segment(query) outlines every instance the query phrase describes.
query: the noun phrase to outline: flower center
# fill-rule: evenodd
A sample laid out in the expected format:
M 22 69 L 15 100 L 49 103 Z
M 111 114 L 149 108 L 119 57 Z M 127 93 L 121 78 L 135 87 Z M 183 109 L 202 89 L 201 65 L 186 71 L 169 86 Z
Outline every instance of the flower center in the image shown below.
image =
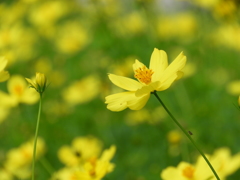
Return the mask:
M 23 93 L 23 87 L 20 85 L 16 85 L 14 88 L 14 92 L 19 96 Z
M 151 82 L 151 78 L 153 73 L 155 73 L 150 69 L 149 69 L 145 66 L 143 66 L 135 70 L 135 73 L 134 77 L 136 78 L 141 82 L 146 84 L 147 85 Z
M 184 177 L 191 179 L 193 178 L 195 169 L 193 167 L 189 166 L 186 167 L 186 168 L 182 170 L 182 173 Z

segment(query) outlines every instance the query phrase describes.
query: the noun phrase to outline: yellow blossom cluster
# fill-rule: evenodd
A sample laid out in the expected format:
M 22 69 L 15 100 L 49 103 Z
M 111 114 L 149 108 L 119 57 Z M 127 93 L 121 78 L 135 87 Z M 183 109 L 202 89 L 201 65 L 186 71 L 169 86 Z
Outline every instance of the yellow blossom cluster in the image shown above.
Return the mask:
M 15 177 L 19 179 L 27 179 L 31 177 L 31 169 L 33 154 L 33 139 L 31 139 L 31 140 L 27 142 L 16 148 L 10 149 L 7 153 L 5 157 L 5 161 L 3 163 L 3 168 L 0 168 L 0 178 L 3 180 L 13 180 Z M 36 157 L 38 159 L 45 153 L 46 149 L 44 140 L 42 138 L 38 138 L 37 150 Z
M 103 178 L 107 174 L 113 171 L 115 165 L 110 162 L 114 155 L 116 150 L 116 146 L 112 145 L 109 149 L 102 151 L 102 142 L 94 137 L 91 136 L 87 137 L 76 137 L 73 141 L 71 146 L 66 146 L 68 145 L 63 146 L 59 149 L 58 156 L 61 162 L 65 164 L 65 167 L 54 173 L 51 179 L 54 180 L 64 180 L 68 179 L 85 180 L 99 180 Z
M 19 103 L 33 104 L 37 102 L 39 98 L 38 93 L 34 90 L 29 88 L 29 87 L 24 77 L 20 75 L 12 75 L 8 81 L 7 82 L 7 88 L 8 92 L 0 91 L 0 100 L 1 98 L 0 105 L 0 112 L 1 110 L 6 113 L 0 116 L 0 122 L 4 120 L 6 117 L 11 108 L 18 106 Z
M 100 82 L 99 78 L 95 75 L 90 75 L 78 81 L 72 82 L 70 86 L 65 88 L 63 91 L 62 95 L 64 100 L 67 104 L 73 105 L 77 104 L 84 103 L 88 102 L 97 96 L 100 90 L 99 88 L 100 86 Z
M 209 167 L 207 167 L 205 162 L 201 156 L 199 156 L 196 163 L 195 164 L 191 164 L 183 161 L 179 163 L 177 167 L 168 167 L 162 171 L 160 177 L 164 180 L 193 180 L 191 179 L 198 180 L 203 180 L 207 179 L 212 180 L 216 179 L 213 177 L 212 173 Z M 213 154 L 214 155 L 209 155 L 207 156 L 214 167 L 219 176 L 221 180 L 225 180 L 227 176 L 231 175 L 232 174 L 240 168 L 240 153 L 236 153 L 238 154 L 232 156 L 229 148 L 224 147 L 216 150 Z

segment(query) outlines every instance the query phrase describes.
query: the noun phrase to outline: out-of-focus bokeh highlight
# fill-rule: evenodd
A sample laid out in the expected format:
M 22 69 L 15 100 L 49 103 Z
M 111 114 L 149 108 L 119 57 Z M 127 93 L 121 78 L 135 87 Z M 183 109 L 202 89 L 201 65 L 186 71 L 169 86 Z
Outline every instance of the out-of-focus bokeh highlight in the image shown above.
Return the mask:
M 94 174 L 97 179 L 142 180 L 161 179 L 160 173 L 170 165 L 176 169 L 181 162 L 196 163 L 199 154 L 178 129 L 156 99 L 152 96 L 144 108 L 138 111 L 125 110 L 121 112 L 112 112 L 106 109 L 105 96 L 122 91 L 113 85 L 106 74 L 110 73 L 134 78 L 132 66 L 136 58 L 148 66 L 152 50 L 156 48 L 166 51 L 170 63 L 182 50 L 188 59 L 184 70 L 184 77 L 167 90 L 158 93 L 165 104 L 192 136 L 206 154 L 212 154 L 222 147 L 227 147 L 232 154 L 240 153 L 239 139 L 240 117 L 239 105 L 240 85 L 240 3 L 236 0 L 74 0 L 69 1 L 63 0 L 50 1 L 44 0 L 0 1 L 0 166 L 0 179 L 8 180 L 29 179 L 31 175 L 31 139 L 34 135 L 38 108 L 39 94 L 26 83 L 25 77 L 31 78 L 38 72 L 46 74 L 49 83 L 43 95 L 42 111 L 39 134 L 36 174 L 37 179 L 66 180 L 70 177 L 94 179 Z M 236 180 L 240 175 L 239 167 L 230 173 L 224 172 L 228 180 Z M 212 160 L 218 162 L 216 153 Z M 79 172 L 79 166 L 83 171 Z

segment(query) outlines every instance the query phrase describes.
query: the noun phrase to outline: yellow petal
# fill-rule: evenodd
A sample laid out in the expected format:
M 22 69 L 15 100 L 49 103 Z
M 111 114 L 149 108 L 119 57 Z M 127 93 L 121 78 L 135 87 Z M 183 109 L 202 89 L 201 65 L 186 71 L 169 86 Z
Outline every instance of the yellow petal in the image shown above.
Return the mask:
M 105 99 L 106 99 L 105 103 L 108 104 L 107 106 L 107 110 L 108 109 L 112 111 L 121 111 L 127 108 L 127 101 L 133 94 L 134 96 L 134 93 L 128 92 L 123 92 L 121 93 L 113 94 L 106 97 Z
M 159 80 L 163 75 L 164 72 L 168 65 L 167 55 L 165 51 L 161 50 L 159 50 L 156 48 L 155 48 L 151 56 L 149 69 L 152 69 L 154 73 L 153 72 L 152 78 L 152 82 L 159 81 Z
M 135 69 L 136 70 L 143 67 L 144 65 L 145 67 L 145 65 L 136 59 L 134 64 L 133 65 L 133 70 L 135 73 Z
M 169 166 L 171 167 L 168 167 L 162 171 L 161 175 L 160 175 L 162 179 L 167 180 L 179 180 L 181 177 L 181 180 L 182 180 L 181 175 L 181 173 L 176 169 L 178 168 L 173 167 Z
M 177 80 L 181 79 L 184 75 L 184 72 L 180 71 L 178 71 L 177 74 L 177 79 L 175 80 Z
M 136 97 L 135 94 L 135 92 L 134 91 L 132 92 L 124 92 L 111 95 L 107 96 L 106 99 L 105 103 L 108 104 L 107 107 L 109 110 L 114 111 L 121 111 L 127 108 L 129 108 L 133 110 L 138 110 L 142 108 L 146 103 L 149 98 L 150 95 L 151 94 L 140 97 Z
M 132 110 L 139 110 L 143 108 L 146 104 L 150 96 L 150 93 L 141 97 L 132 99 L 133 100 L 128 101 L 128 107 Z
M 10 96 L 10 95 L 4 92 L 0 91 L 0 99 L 1 99 L 0 103 L 0 107 L 7 108 L 13 107 L 17 105 L 18 101 L 14 96 Z
M 168 66 L 164 72 L 164 76 L 162 76 L 161 81 L 162 84 L 167 87 L 167 86 L 169 87 L 173 82 L 173 81 L 177 79 L 178 75 L 180 75 L 179 72 L 180 71 L 182 70 L 186 63 L 186 56 L 181 52 L 173 62 Z
M 34 88 L 37 88 L 36 84 L 30 79 L 29 78 L 25 78 L 25 79 L 29 84 L 31 86 Z
M 159 91 L 162 91 L 168 89 L 171 85 L 177 78 L 178 77 L 177 73 L 175 74 L 174 74 L 168 78 L 168 80 L 162 83 L 160 83 L 159 87 L 155 90 Z
M 8 72 L 6 71 L 0 71 L 0 82 L 6 81 L 9 77 L 10 76 Z
M 121 76 L 118 76 L 113 74 L 109 74 L 108 76 L 112 83 L 119 87 L 123 88 L 123 89 L 131 91 L 135 91 L 143 86 L 142 85 L 142 84 L 137 81 L 130 78 L 125 77 Z
M 116 147 L 117 146 L 113 145 L 108 149 L 104 150 L 100 158 L 101 161 L 110 161 L 113 157 L 116 151 Z
M 153 83 L 152 83 L 146 86 L 144 86 L 136 91 L 135 95 L 138 97 L 140 97 L 144 95 L 149 94 L 155 90 L 157 90 L 157 87 L 159 87 L 159 83 L 161 82 L 158 81 Z
M 7 62 L 8 62 L 6 58 L 2 57 L 0 57 L 0 71 L 4 70 L 5 66 L 6 68 Z

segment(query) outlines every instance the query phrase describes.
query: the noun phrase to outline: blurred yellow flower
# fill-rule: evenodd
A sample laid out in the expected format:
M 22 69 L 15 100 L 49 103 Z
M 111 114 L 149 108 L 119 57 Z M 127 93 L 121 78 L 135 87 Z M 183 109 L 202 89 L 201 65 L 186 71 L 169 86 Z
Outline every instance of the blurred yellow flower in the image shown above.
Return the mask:
M 171 167 L 173 166 L 168 167 L 162 171 L 160 175 L 163 180 L 206 180 L 211 177 L 212 177 L 212 174 L 210 168 L 207 166 L 206 166 L 205 162 L 202 157 L 199 157 L 196 164 L 194 165 L 190 164 L 186 162 L 180 162 L 178 166 L 176 167 Z
M 57 180 L 55 179 L 64 180 L 77 180 L 79 179 L 77 174 L 80 169 L 81 168 L 75 167 L 65 167 L 56 172 L 52 175 L 51 180 Z
M 92 158 L 97 158 L 99 155 L 102 149 L 102 144 L 97 138 L 91 137 L 78 137 L 74 139 L 72 143 L 72 146 L 66 146 L 66 145 L 60 148 L 58 152 L 58 156 L 61 162 L 68 166 L 73 166 L 78 165 Z
M 170 144 L 176 144 L 180 143 L 181 139 L 182 141 L 182 136 L 180 132 L 177 130 L 173 130 L 171 131 L 167 134 L 167 138 Z
M 171 156 L 176 156 L 180 154 L 181 150 L 181 144 L 183 137 L 182 139 L 182 134 L 177 130 L 170 130 L 172 131 L 168 132 L 167 137 L 168 143 L 169 141 L 168 151 Z
M 45 26 L 54 25 L 55 22 L 66 13 L 68 4 L 63 1 L 46 1 L 34 6 L 32 6 L 31 9 L 29 18 L 32 23 L 40 27 Z M 46 20 L 47 18 L 47 22 Z
M 32 104 L 36 103 L 39 98 L 37 92 L 32 89 L 30 89 L 27 85 L 27 83 L 23 77 L 19 75 L 15 75 L 11 76 L 7 83 L 7 87 L 9 92 L 9 94 L 8 94 L 4 92 L 0 91 L 0 100 L 1 98 L 0 105 L 3 107 L 12 107 L 16 106 L 20 103 Z
M 9 172 L 20 179 L 25 179 L 30 177 L 31 173 L 31 168 L 33 153 L 33 140 L 30 141 L 25 143 L 20 146 L 20 147 L 12 149 L 8 152 L 6 156 L 6 160 L 4 163 L 4 168 Z M 38 139 L 36 158 L 38 158 L 44 154 L 45 152 L 45 143 L 43 139 L 39 138 Z
M 183 73 L 181 71 L 185 65 L 186 61 L 186 56 L 181 52 L 173 62 L 169 66 L 168 64 L 167 55 L 165 51 L 159 50 L 155 48 L 153 52 L 151 57 L 149 69 L 142 63 L 137 60 L 135 62 L 133 65 L 133 68 L 135 75 L 134 77 L 138 79 L 138 81 L 126 77 L 118 76 L 113 74 L 109 74 L 109 78 L 112 82 L 114 84 L 128 91 L 107 96 L 105 103 L 108 104 L 107 108 L 112 111 L 121 111 L 127 108 L 134 110 L 138 110 L 144 107 L 150 96 L 151 92 L 158 91 L 162 91 L 168 89 L 174 81 L 182 77 Z
M 64 100 L 69 104 L 70 104 L 74 105 L 88 102 L 95 98 L 99 92 L 100 86 L 100 81 L 98 77 L 94 75 L 90 75 L 78 81 L 74 82 L 68 87 L 63 91 L 62 95 Z
M 240 40 L 240 26 L 236 23 L 232 24 L 225 24 L 221 26 L 217 29 L 216 29 L 212 35 L 213 38 L 217 45 L 221 45 L 225 47 L 229 47 L 231 48 L 239 51 L 240 49 L 240 44 L 238 43 Z
M 4 169 L 0 169 L 0 176 L 2 180 L 13 180 L 14 179 L 12 174 L 6 170 Z
M 224 148 L 217 149 L 214 153 L 210 158 L 210 160 L 215 168 L 221 180 L 225 180 L 227 176 L 231 175 L 232 174 L 240 168 L 240 153 L 235 154 L 237 155 L 232 156 L 231 153 L 230 149 L 226 147 L 222 147 Z M 214 178 L 210 179 L 213 180 L 214 180 Z
M 162 39 L 181 38 L 181 40 L 185 40 L 183 41 L 193 38 L 196 33 L 195 34 L 197 27 L 197 22 L 193 14 L 191 13 L 180 13 L 178 14 L 169 16 L 165 16 L 161 18 L 157 21 L 157 32 L 160 38 Z
M 114 21 L 111 21 L 110 26 L 116 34 L 121 36 L 124 37 L 128 37 L 132 35 L 136 35 L 140 34 L 144 32 L 146 28 L 146 23 L 144 19 L 140 13 L 141 12 L 133 12 L 131 13 L 120 17 L 115 19 Z
M 226 1 L 221 1 L 215 5 L 214 9 L 214 13 L 215 17 L 219 18 L 226 17 L 231 17 L 236 16 L 237 7 L 234 1 L 228 1 L 224 0 Z
M 227 85 L 227 90 L 230 94 L 235 95 L 239 95 L 240 93 L 240 80 L 236 80 L 231 82 Z
M 101 157 L 94 156 L 85 160 L 82 164 L 76 164 L 72 166 L 65 167 L 59 170 L 58 172 L 54 173 L 51 179 L 53 180 L 58 179 L 64 179 L 69 180 L 67 179 L 92 180 L 100 180 L 108 173 L 112 172 L 114 168 L 114 164 L 109 161 L 113 158 L 113 157 L 116 151 L 116 146 L 112 145 L 109 149 L 104 150 L 101 156 Z M 84 146 L 86 152 L 88 150 L 88 146 Z
M 77 21 L 69 21 L 58 28 L 58 31 L 55 38 L 56 42 L 55 41 L 56 46 L 60 52 L 68 54 L 72 54 L 78 52 L 84 48 L 88 43 L 90 40 L 90 33 L 89 35 L 90 30 L 86 29 L 82 24 Z
M 16 59 L 25 61 L 31 59 L 34 52 L 34 45 L 37 39 L 36 33 L 30 28 L 25 26 L 24 25 L 21 21 L 19 21 L 10 26 L 2 26 L 4 27 L 0 29 L 0 52 L 5 54 L 8 59 L 10 64 L 12 64 Z
M 9 74 L 6 70 L 5 72 L 4 70 L 6 66 L 8 61 L 4 57 L 0 57 L 0 82 L 6 81 L 9 77 Z
M 31 88 L 33 88 L 41 95 L 45 90 L 47 86 L 47 79 L 45 75 L 46 74 L 40 73 L 37 72 L 36 75 L 35 80 L 32 80 L 28 78 L 25 78 L 29 84 Z
M 213 180 L 217 179 L 212 175 L 212 173 L 210 169 L 205 163 L 204 159 L 200 156 L 199 156 L 197 160 L 196 164 L 193 165 L 185 162 L 181 162 L 177 167 L 169 167 L 163 170 L 161 174 L 161 178 L 164 180 L 208 180 Z M 221 180 L 225 180 L 227 176 L 228 176 L 232 174 L 237 170 L 240 168 L 240 153 L 237 154 L 233 156 L 231 156 L 230 149 L 228 148 L 220 148 L 215 151 L 213 155 L 209 155 L 208 158 L 219 176 Z
M 114 167 L 114 163 L 113 165 L 110 161 L 113 157 L 116 151 L 116 146 L 112 145 L 109 149 L 105 150 L 104 151 L 99 159 L 91 159 L 84 164 L 84 170 L 79 172 L 78 174 L 78 178 L 82 180 L 100 180 L 108 173 L 112 172 Z

